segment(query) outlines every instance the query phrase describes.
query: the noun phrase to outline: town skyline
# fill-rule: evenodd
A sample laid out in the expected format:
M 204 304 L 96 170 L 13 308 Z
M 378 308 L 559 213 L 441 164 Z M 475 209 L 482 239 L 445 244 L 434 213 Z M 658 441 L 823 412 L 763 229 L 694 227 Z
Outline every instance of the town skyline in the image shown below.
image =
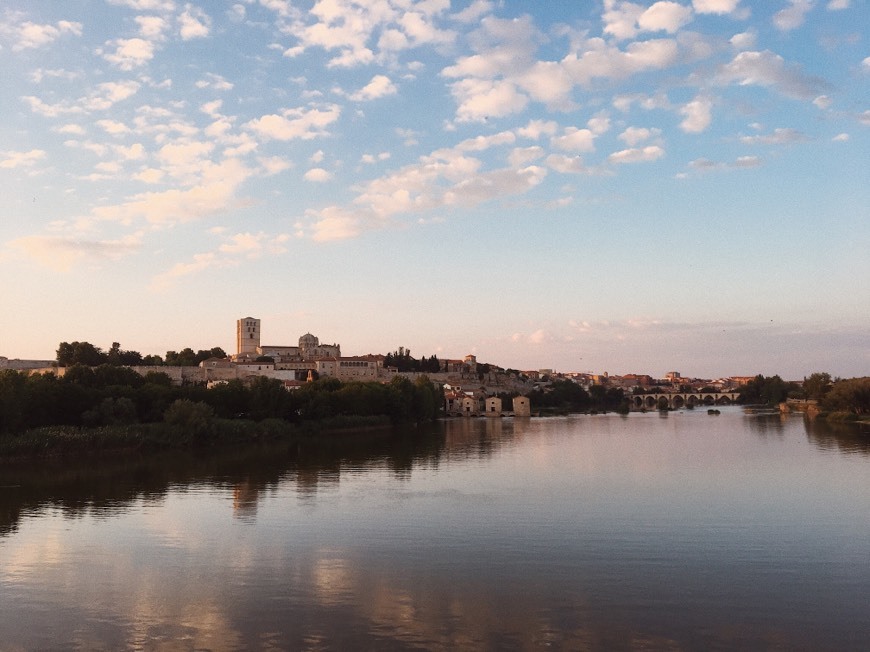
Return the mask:
M 663 374 L 674 370 L 698 378 L 760 374 L 796 379 L 821 371 L 845 378 L 870 374 L 870 214 L 870 44 L 870 7 L 862 0 L 604 0 L 576 5 L 442 0 L 244 0 L 224 6 L 172 0 L 108 0 L 98 3 L 10 2 L 0 13 L 0 60 L 8 95 L 0 111 L 0 190 L 6 199 L 0 221 L 0 357 L 51 358 L 60 342 L 76 340 L 158 354 L 185 347 L 234 349 L 232 324 L 243 313 L 262 318 L 271 345 L 308 331 L 341 343 L 345 354 L 386 353 L 404 345 L 418 355 L 465 356 L 517 369 Z
M 642 379 L 636 386 L 645 386 L 704 380 L 714 381 L 735 380 L 743 382 L 761 372 L 705 375 L 686 373 L 674 368 L 658 374 L 645 369 L 620 370 L 565 368 L 537 366 L 521 367 L 503 364 L 497 360 L 478 360 L 475 354 L 456 355 L 418 352 L 413 356 L 410 347 L 401 346 L 363 353 L 355 352 L 344 356 L 339 342 L 322 342 L 310 330 L 299 336 L 297 344 L 285 338 L 278 344 L 260 341 L 262 320 L 249 316 L 236 320 L 235 347 L 216 346 L 205 349 L 194 346 L 178 347 L 166 350 L 165 354 L 124 347 L 121 342 L 112 341 L 111 351 L 122 359 L 130 354 L 136 355 L 141 362 L 121 362 L 122 365 L 147 368 L 151 365 L 168 365 L 189 364 L 169 360 L 189 355 L 185 351 L 196 353 L 203 362 L 197 366 L 214 366 L 211 361 L 217 359 L 205 357 L 221 349 L 228 359 L 242 366 L 256 364 L 260 357 L 274 358 L 275 362 L 297 360 L 345 360 L 383 358 L 393 355 L 407 355 L 416 360 L 428 360 L 434 355 L 442 364 L 442 371 L 447 371 L 444 363 L 467 363 L 487 365 L 502 370 L 515 370 L 525 374 L 551 374 L 557 377 L 611 378 L 615 380 Z M 60 343 L 56 358 L 42 358 L 30 359 L 0 355 L 0 368 L 31 370 L 37 368 L 33 363 L 42 362 L 55 365 L 61 361 L 61 349 L 65 349 L 64 355 L 73 354 L 72 344 L 83 343 L 95 353 L 105 357 L 111 350 L 92 341 L 69 339 Z M 801 377 L 790 377 L 776 373 L 786 381 L 800 381 Z M 826 369 L 803 374 L 803 378 L 818 372 L 829 373 Z M 294 365 L 285 365 L 274 368 L 293 369 Z M 161 358 L 156 363 L 146 358 Z M 242 339 L 251 337 L 250 343 Z

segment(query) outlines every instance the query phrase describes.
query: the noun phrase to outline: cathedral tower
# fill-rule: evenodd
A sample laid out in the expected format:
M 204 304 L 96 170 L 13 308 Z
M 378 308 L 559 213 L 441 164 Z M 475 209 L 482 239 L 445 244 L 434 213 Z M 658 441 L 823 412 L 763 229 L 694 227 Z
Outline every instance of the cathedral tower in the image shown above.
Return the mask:
M 247 317 L 237 320 L 237 355 L 252 354 L 256 354 L 257 350 L 260 345 L 260 319 L 256 319 L 251 317 Z

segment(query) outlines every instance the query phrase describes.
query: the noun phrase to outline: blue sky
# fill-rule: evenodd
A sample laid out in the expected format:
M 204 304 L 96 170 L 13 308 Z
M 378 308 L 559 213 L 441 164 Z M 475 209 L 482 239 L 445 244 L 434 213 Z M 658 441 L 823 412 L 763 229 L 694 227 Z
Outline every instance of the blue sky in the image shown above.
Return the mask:
M 841 377 L 870 374 L 870 48 L 866 0 L 727 0 L 540 2 L 417 0 L 247 0 L 231 3 L 166 0 L 27 1 L 0 8 L 0 63 L 4 85 L 0 110 L 0 274 L 0 356 L 52 359 L 59 341 L 81 340 L 159 354 L 185 347 L 233 349 L 236 318 L 261 317 L 265 344 L 292 344 L 307 331 L 353 355 L 410 348 L 413 355 L 465 356 L 516 368 L 662 375 L 670 370 L 701 377 L 778 373 L 792 379 L 823 369 Z

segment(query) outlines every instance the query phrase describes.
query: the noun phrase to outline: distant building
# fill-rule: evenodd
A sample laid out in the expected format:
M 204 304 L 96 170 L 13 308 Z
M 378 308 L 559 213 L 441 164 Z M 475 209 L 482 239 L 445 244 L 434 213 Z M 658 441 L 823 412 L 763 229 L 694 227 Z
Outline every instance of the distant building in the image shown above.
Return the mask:
M 56 360 L 31 360 L 9 359 L 0 355 L 0 369 L 8 369 L 22 371 L 40 369 L 46 369 L 57 365 Z
M 528 397 L 522 396 L 513 397 L 513 412 L 516 417 L 531 417 L 530 401 Z
M 485 399 L 485 415 L 488 417 L 498 417 L 502 415 L 502 402 L 501 398 L 495 397 L 489 397 Z
M 237 320 L 237 356 L 255 356 L 260 346 L 261 320 L 250 317 L 246 317 L 241 319 Z

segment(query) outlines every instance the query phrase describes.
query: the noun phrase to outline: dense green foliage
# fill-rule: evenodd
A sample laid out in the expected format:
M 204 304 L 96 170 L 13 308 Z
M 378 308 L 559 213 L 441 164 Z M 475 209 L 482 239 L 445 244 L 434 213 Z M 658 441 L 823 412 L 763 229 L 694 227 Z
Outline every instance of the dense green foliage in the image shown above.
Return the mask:
M 830 373 L 817 372 L 812 374 L 808 377 L 804 378 L 803 385 L 803 398 L 814 400 L 822 400 L 831 389 L 833 385 Z
M 863 377 L 836 381 L 826 393 L 822 401 L 822 407 L 831 412 L 843 412 L 862 417 L 870 414 L 870 377 Z
M 433 355 L 428 358 L 424 357 L 418 360 L 410 356 L 410 350 L 403 349 L 385 355 L 384 364 L 384 368 L 395 368 L 400 372 L 413 372 L 436 373 L 441 371 L 441 364 L 436 355 Z
M 57 362 L 59 367 L 70 367 L 75 365 L 96 366 L 108 364 L 114 366 L 156 366 L 164 364 L 170 366 L 195 366 L 208 358 L 226 358 L 226 353 L 219 347 L 195 352 L 189 347 L 178 352 L 174 351 L 167 351 L 165 360 L 158 355 L 149 355 L 143 356 L 137 351 L 121 350 L 119 342 L 114 342 L 109 350 L 105 352 L 100 348 L 88 342 L 61 342 L 57 350 Z
M 759 374 L 755 378 L 739 388 L 739 402 L 743 404 L 760 404 L 773 406 L 786 400 L 791 392 L 800 392 L 796 384 L 783 381 L 779 375 L 768 377 Z
M 242 419 L 254 421 L 277 419 L 292 423 L 314 422 L 339 417 L 384 417 L 394 422 L 421 422 L 436 419 L 440 414 L 442 402 L 440 391 L 423 376 L 414 383 L 399 376 L 386 385 L 372 382 L 342 383 L 334 378 L 317 381 L 288 392 L 280 381 L 263 377 L 257 378 L 248 386 L 237 379 L 209 390 L 201 385 L 174 386 L 166 374 L 155 371 L 142 376 L 128 368 L 105 364 L 97 367 L 73 366 L 60 378 L 52 374 L 31 375 L 9 370 L 0 371 L 0 435 L 49 426 L 92 427 L 159 423 L 163 422 L 200 437 L 215 419 Z
M 623 390 L 619 388 L 609 388 L 599 385 L 593 385 L 588 392 L 575 382 L 568 380 L 554 380 L 548 385 L 536 389 L 529 393 L 531 404 L 537 408 L 558 410 L 572 412 L 601 411 L 618 411 L 625 407 L 625 399 Z

